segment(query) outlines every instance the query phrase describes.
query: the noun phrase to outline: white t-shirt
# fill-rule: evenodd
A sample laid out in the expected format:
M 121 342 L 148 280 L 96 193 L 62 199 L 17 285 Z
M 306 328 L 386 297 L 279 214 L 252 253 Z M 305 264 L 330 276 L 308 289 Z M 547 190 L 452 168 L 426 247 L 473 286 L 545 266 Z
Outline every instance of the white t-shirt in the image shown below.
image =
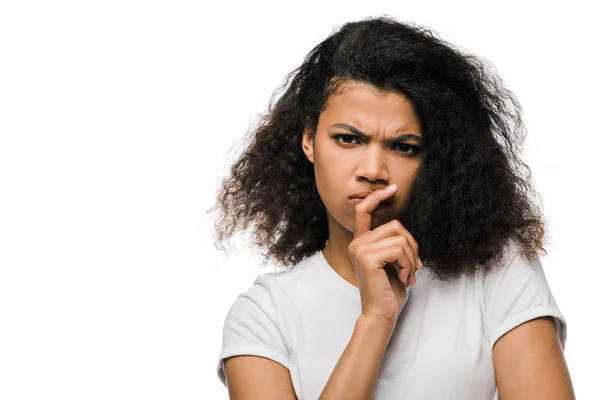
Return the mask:
M 475 399 L 498 399 L 492 356 L 492 345 L 504 334 L 524 322 L 542 316 L 554 316 L 563 352 L 565 348 L 567 328 L 566 321 L 556 303 L 548 284 L 539 257 L 530 265 L 511 249 L 505 265 L 472 279 L 464 277 L 450 284 L 436 279 L 426 266 L 417 272 L 417 284 L 409 287 L 408 298 L 400 315 L 384 356 L 372 398 L 376 400 L 405 399 Z M 257 355 L 274 360 L 289 370 L 298 400 L 317 400 L 350 339 L 361 310 L 359 289 L 345 280 L 332 269 L 320 250 L 286 271 L 265 273 L 256 278 L 252 287 L 238 296 L 225 317 L 221 350 L 217 370 L 219 379 L 227 386 L 222 360 L 233 355 Z

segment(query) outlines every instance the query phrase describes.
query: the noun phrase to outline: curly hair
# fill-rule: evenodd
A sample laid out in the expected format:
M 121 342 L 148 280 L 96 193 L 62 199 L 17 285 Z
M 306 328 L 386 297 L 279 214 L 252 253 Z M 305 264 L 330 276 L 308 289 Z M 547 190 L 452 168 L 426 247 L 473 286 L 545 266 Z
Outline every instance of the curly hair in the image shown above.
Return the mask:
M 529 167 L 519 158 L 525 135 L 520 103 L 484 59 L 470 54 L 441 39 L 430 29 L 411 22 L 400 22 L 387 15 L 346 23 L 311 50 L 300 66 L 289 73 L 270 99 L 267 113 L 261 117 L 248 145 L 233 165 L 230 176 L 221 182 L 216 205 L 223 211 L 215 223 L 218 246 L 238 229 L 246 229 L 253 222 L 253 243 L 265 251 L 262 256 L 274 260 L 285 269 L 324 248 L 329 238 L 326 211 L 317 191 L 313 166 L 301 149 L 302 134 L 306 130 L 314 137 L 320 114 L 330 97 L 346 81 L 366 83 L 384 92 L 400 93 L 409 99 L 421 124 L 423 139 L 422 161 L 402 223 L 419 244 L 419 254 L 424 263 L 439 279 L 446 280 L 464 275 L 473 276 L 477 270 L 487 270 L 505 258 L 509 242 L 517 245 L 521 256 L 531 262 L 541 251 L 544 255 L 545 225 L 538 194 L 531 188 Z M 277 92 L 287 87 L 284 92 L 275 102 Z

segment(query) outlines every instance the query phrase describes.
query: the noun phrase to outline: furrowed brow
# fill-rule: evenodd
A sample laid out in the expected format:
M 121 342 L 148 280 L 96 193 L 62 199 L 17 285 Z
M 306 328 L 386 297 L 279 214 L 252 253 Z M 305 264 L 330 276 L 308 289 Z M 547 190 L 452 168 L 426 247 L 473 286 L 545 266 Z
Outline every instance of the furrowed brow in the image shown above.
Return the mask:
M 337 123 L 332 125 L 331 124 L 331 128 L 339 128 L 347 130 L 351 132 L 360 138 L 370 140 L 371 136 L 361 131 L 355 127 L 351 125 L 344 123 Z M 386 143 L 391 144 L 404 141 L 411 140 L 415 140 L 421 143 L 422 141 L 422 137 L 412 133 L 406 133 L 390 139 L 385 140 Z

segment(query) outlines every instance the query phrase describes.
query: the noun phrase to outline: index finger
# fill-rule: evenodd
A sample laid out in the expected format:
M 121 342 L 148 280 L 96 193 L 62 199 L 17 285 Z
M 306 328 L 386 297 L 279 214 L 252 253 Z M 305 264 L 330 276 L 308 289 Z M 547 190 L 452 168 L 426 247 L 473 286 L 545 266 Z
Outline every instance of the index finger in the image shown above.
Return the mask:
M 371 193 L 355 206 L 354 227 L 354 239 L 370 232 L 372 219 L 371 213 L 378 207 L 380 203 L 393 195 L 397 189 L 397 184 L 392 184 L 386 188 L 377 190 Z

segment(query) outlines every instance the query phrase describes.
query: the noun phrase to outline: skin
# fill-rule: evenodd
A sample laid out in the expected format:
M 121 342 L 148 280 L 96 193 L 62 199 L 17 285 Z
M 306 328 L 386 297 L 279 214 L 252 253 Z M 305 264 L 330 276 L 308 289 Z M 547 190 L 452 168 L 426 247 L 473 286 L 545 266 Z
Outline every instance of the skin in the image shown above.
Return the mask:
M 572 400 L 576 398 L 573 385 L 565 358 L 559 340 L 556 327 L 553 318 L 546 316 L 527 321 L 508 332 L 497 341 L 493 348 L 493 361 L 499 396 L 503 400 Z
M 415 179 L 421 163 L 421 153 L 412 156 L 414 150 L 402 145 L 384 144 L 383 140 L 409 132 L 422 137 L 419 122 L 409 101 L 401 94 L 381 92 L 370 86 L 350 81 L 341 87 L 339 93 L 331 97 L 327 106 L 320 116 L 314 143 L 305 132 L 302 141 L 302 148 L 308 159 L 314 164 L 317 189 L 326 208 L 329 230 L 329 239 L 323 251 L 327 263 L 345 280 L 358 287 L 358 282 L 347 250 L 354 235 L 354 205 L 348 202 L 348 196 L 356 192 L 380 189 L 395 183 L 399 187 L 392 199 L 392 205 L 373 215 L 371 230 L 396 218 L 400 220 L 409 201 Z M 498 340 L 493 349 L 494 369 L 500 398 L 505 400 L 536 399 L 575 399 L 575 393 L 553 319 L 549 317 L 541 317 L 526 322 L 509 331 Z M 352 134 L 348 130 L 340 128 L 330 129 L 332 124 L 347 123 L 372 136 L 370 140 L 339 137 L 334 139 L 335 134 Z M 412 139 L 403 143 L 411 145 L 419 145 L 418 140 Z
M 314 164 L 316 187 L 327 211 L 329 235 L 323 254 L 329 265 L 345 280 L 358 287 L 358 283 L 348 252 L 348 247 L 354 236 L 354 205 L 348 201 L 348 196 L 361 191 L 372 191 L 396 184 L 399 190 L 389 199 L 390 204 L 372 214 L 373 229 L 394 219 L 400 220 L 406 209 L 421 162 L 420 149 L 422 137 L 420 123 L 409 100 L 400 93 L 386 93 L 366 84 L 355 82 L 345 82 L 329 100 L 325 109 L 321 112 L 314 141 L 305 133 L 302 140 L 302 148 L 309 161 Z M 345 136 L 334 138 L 339 134 L 355 136 L 350 130 L 331 126 L 341 123 L 350 125 L 371 136 L 367 138 Z M 419 136 L 394 143 L 384 141 L 409 133 Z
M 411 156 L 414 150 L 402 145 L 384 144 L 383 140 L 409 132 L 422 137 L 419 122 L 409 101 L 403 95 L 392 93 L 383 93 L 368 85 L 350 82 L 341 87 L 339 93 L 331 97 L 327 107 L 321 113 L 314 142 L 305 134 L 302 141 L 302 148 L 307 157 L 314 165 L 317 190 L 326 208 L 329 228 L 329 239 L 323 253 L 329 265 L 345 280 L 358 287 L 358 283 L 347 251 L 354 234 L 354 205 L 348 202 L 347 196 L 357 192 L 380 189 L 395 183 L 399 187 L 392 199 L 392 205 L 372 217 L 373 229 L 395 218 L 400 220 L 408 203 L 421 161 L 421 153 Z M 504 400 L 537 399 L 575 399 L 575 393 L 553 319 L 549 317 L 540 317 L 526 322 L 509 331 L 498 340 L 493 349 L 494 368 L 500 398 Z M 372 136 L 370 140 L 346 138 L 333 138 L 337 134 L 352 134 L 348 130 L 340 128 L 329 129 L 335 123 L 347 123 Z M 412 139 L 403 143 L 417 145 L 419 141 Z

